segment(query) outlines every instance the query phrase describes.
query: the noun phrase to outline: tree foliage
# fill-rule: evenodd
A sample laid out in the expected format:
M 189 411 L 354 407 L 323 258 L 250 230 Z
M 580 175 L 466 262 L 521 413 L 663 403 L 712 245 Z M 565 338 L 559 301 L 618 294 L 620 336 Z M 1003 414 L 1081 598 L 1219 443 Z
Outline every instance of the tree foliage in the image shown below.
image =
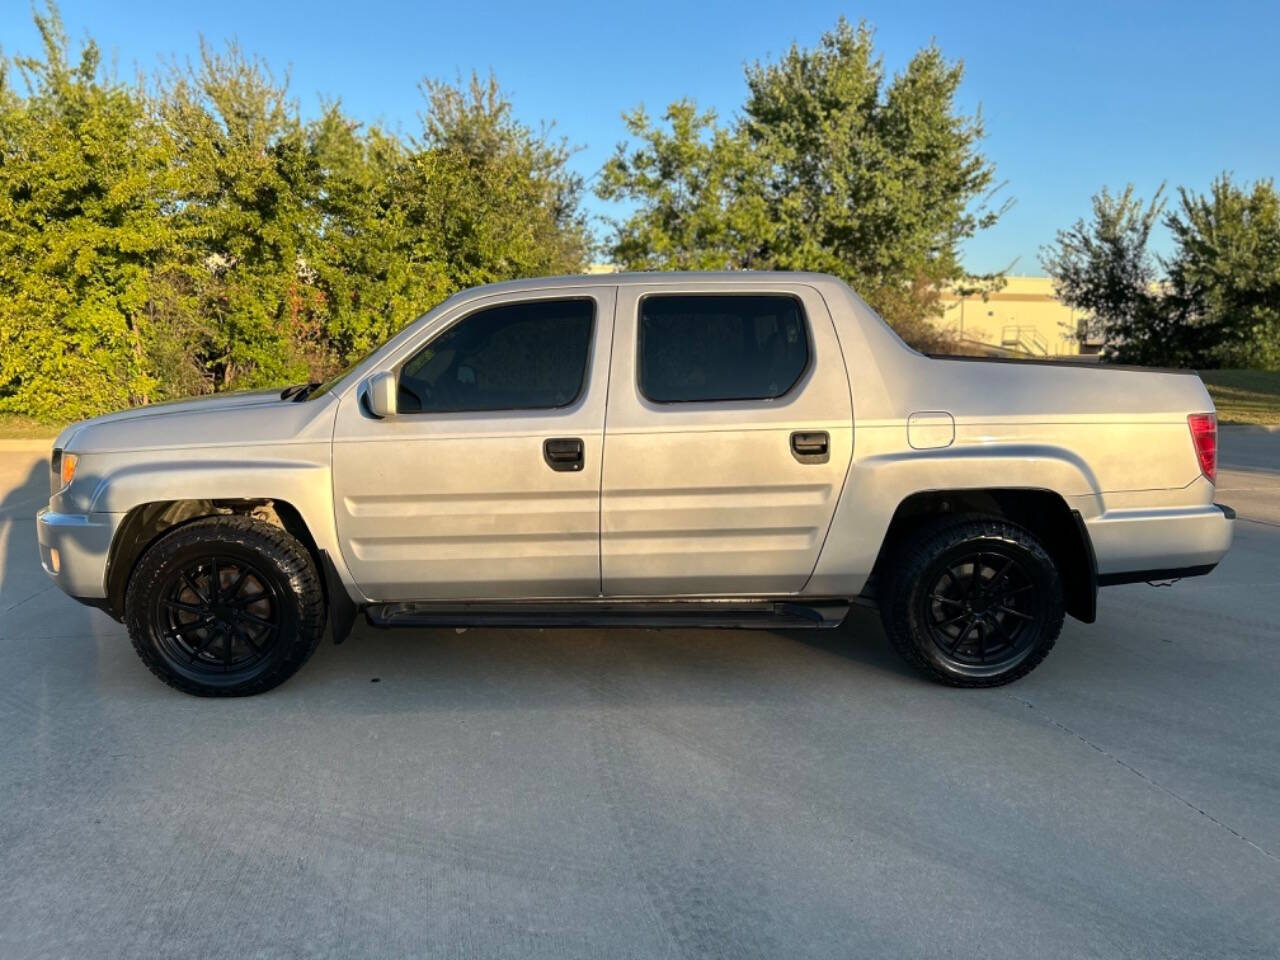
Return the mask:
M 0 405 L 39 417 L 84 415 L 145 400 L 155 393 L 159 377 L 148 356 L 150 280 L 173 247 L 173 230 L 163 213 L 172 203 L 172 144 L 138 92 L 101 74 L 98 47 L 88 42 L 75 60 L 69 58 L 64 30 L 55 12 L 35 17 L 43 43 L 44 57 L 21 57 L 5 62 L 0 87 Z M 23 97 L 14 86 L 15 72 L 30 93 Z
M 499 279 L 581 270 L 590 247 L 579 178 L 569 170 L 567 144 L 517 121 L 496 79 L 460 84 L 425 81 L 421 133 L 408 139 L 352 121 L 335 101 L 308 121 L 288 92 L 288 80 L 234 45 L 218 50 L 203 44 L 196 63 L 175 65 L 155 81 L 121 82 L 102 69 L 92 40 L 73 56 L 55 7 L 35 15 L 43 44 L 42 55 L 0 59 L 0 409 L 60 420 L 191 393 L 322 378 L 460 288 Z
M 1092 216 L 1088 221 L 1081 219 L 1069 228 L 1058 231 L 1055 243 L 1042 251 L 1042 265 L 1054 281 L 1056 293 L 1063 302 L 1085 313 L 1084 338 L 1092 342 L 1124 343 L 1124 360 L 1138 363 L 1163 349 L 1154 334 L 1155 320 L 1160 315 L 1158 290 L 1159 264 L 1149 249 L 1150 236 L 1164 210 L 1163 185 L 1148 204 L 1138 197 L 1132 184 L 1116 195 L 1104 187 L 1092 200 Z
M 602 198 L 632 202 L 635 212 L 614 226 L 611 251 L 616 262 L 638 269 L 775 269 L 824 271 L 843 277 L 909 340 L 932 347 L 939 334 L 926 318 L 939 315 L 941 290 L 965 278 L 958 254 L 962 241 L 996 222 L 1002 211 L 985 205 L 994 188 L 994 167 L 978 150 L 983 134 L 981 116 L 965 114 L 956 103 L 963 70 L 931 45 L 917 53 L 902 72 L 888 79 L 866 23 L 854 27 L 842 18 L 814 50 L 794 46 L 776 63 L 756 63 L 746 70 L 748 94 L 740 117 L 726 126 L 688 100 L 672 103 L 657 126 L 641 108 L 623 116 L 637 144 L 621 143 L 603 170 L 597 191 Z
M 593 246 L 582 204 L 584 181 L 570 169 L 571 147 L 550 128 L 525 126 L 494 77 L 422 82 L 421 126 L 412 137 L 355 122 L 336 100 L 307 117 L 289 93 L 288 79 L 238 48 L 203 45 L 194 63 L 175 63 L 158 77 L 121 80 L 105 68 L 91 39 L 73 51 L 54 5 L 34 14 L 42 44 L 36 55 L 0 56 L 0 409 L 58 421 L 195 393 L 324 378 L 460 288 L 509 278 L 580 271 Z M 629 214 L 613 225 L 608 247 L 616 264 L 637 269 L 787 269 L 831 272 L 847 280 L 910 341 L 927 349 L 946 349 L 946 338 L 932 322 L 947 287 L 972 293 L 999 286 L 999 276 L 966 276 L 958 254 L 964 241 L 1000 218 L 993 164 L 982 154 L 983 121 L 957 104 L 963 69 L 929 45 L 894 75 L 887 74 L 868 25 L 841 21 L 812 50 L 794 46 L 775 61 L 749 65 L 742 110 L 728 122 L 684 99 L 673 103 L 655 120 L 640 107 L 623 115 L 630 136 L 600 171 L 596 195 L 628 205 Z M 1092 218 L 1063 231 L 1042 257 L 1064 300 L 1087 313 L 1110 358 L 1149 363 L 1280 366 L 1280 201 L 1271 180 L 1240 187 L 1224 174 L 1203 197 L 1181 189 L 1176 210 L 1165 214 L 1162 194 L 1144 204 L 1131 189 L 1095 197 Z M 1175 253 L 1165 262 L 1149 254 L 1150 233 L 1161 222 L 1174 237 Z
M 1166 219 L 1177 248 L 1168 266 L 1175 315 L 1185 317 L 1190 353 L 1201 359 L 1204 366 L 1280 369 L 1280 198 L 1271 179 L 1258 182 L 1249 187 L 1239 186 L 1225 173 L 1213 183 L 1207 195 L 1198 195 L 1181 188 L 1179 208 Z
M 1180 187 L 1178 208 L 1166 213 L 1161 189 L 1149 204 L 1137 197 L 1131 184 L 1117 196 L 1103 188 L 1093 199 L 1093 217 L 1058 233 L 1055 243 L 1043 250 L 1041 260 L 1063 302 L 1086 313 L 1089 336 L 1104 343 L 1104 359 L 1147 365 L 1274 368 L 1280 365 L 1280 198 L 1270 180 L 1243 187 L 1223 173 L 1204 196 Z M 1166 260 L 1156 257 L 1148 250 L 1152 231 L 1161 222 L 1171 233 L 1175 250 Z
M 768 263 L 755 239 L 771 230 L 761 189 L 764 169 L 744 138 L 718 124 L 714 111 L 700 112 L 694 102 L 684 99 L 668 106 L 663 118 L 670 132 L 654 125 L 642 106 L 622 116 L 630 134 L 642 140 L 639 147 L 620 146 L 604 167 L 596 191 L 601 198 L 636 202 L 637 208 L 627 220 L 615 224 L 610 251 L 615 262 L 632 270 L 769 269 Z

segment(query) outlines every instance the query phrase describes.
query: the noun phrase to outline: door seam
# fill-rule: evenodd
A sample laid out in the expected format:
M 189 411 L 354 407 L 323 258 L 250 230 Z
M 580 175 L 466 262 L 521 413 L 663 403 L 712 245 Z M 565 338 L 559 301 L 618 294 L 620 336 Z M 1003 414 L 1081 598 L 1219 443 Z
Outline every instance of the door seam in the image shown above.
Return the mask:
M 606 366 L 606 377 L 600 453 L 600 462 L 597 502 L 597 562 L 598 574 L 597 599 L 605 596 L 603 589 L 603 481 L 608 434 L 608 418 L 612 379 L 612 364 L 616 334 L 616 323 L 620 300 L 619 287 L 614 286 L 614 309 L 610 327 L 609 354 Z

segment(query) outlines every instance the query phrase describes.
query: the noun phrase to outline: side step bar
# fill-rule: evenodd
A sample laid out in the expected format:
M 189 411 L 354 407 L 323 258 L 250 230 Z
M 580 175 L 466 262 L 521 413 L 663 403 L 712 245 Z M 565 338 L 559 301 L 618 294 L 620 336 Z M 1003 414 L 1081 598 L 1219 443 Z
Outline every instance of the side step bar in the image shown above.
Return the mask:
M 539 601 L 515 603 L 474 602 L 417 602 L 376 604 L 365 609 L 367 623 L 378 628 L 463 626 L 482 627 L 587 627 L 624 626 L 657 628 L 674 627 L 745 628 L 835 628 L 842 623 L 850 608 L 849 600 L 825 600 L 799 604 L 793 600 L 683 600 L 659 601 L 589 600 L 585 601 Z

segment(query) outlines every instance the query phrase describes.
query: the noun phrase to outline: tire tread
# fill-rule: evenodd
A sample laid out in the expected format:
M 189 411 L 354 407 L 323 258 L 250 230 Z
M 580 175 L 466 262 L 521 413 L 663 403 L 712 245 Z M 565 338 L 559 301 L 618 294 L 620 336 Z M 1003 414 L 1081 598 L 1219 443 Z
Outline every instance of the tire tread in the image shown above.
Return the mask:
M 310 552 L 296 538 L 281 528 L 246 515 L 219 515 L 189 521 L 164 534 L 142 554 L 129 579 L 125 601 L 125 621 L 134 649 L 147 668 L 164 683 L 185 693 L 208 697 L 236 697 L 257 695 L 278 686 L 300 669 L 315 652 L 323 634 L 327 612 L 319 573 Z M 237 686 L 221 687 L 200 684 L 167 669 L 165 663 L 150 646 L 147 601 L 157 587 L 165 561 L 177 551 L 193 545 L 210 542 L 228 543 L 261 553 L 282 575 L 298 606 L 298 629 L 295 637 L 283 641 L 289 649 L 269 669 Z
M 880 591 L 879 604 L 883 626 L 892 646 L 905 661 L 928 679 L 948 686 L 968 688 L 996 687 L 1013 682 L 1025 676 L 1041 663 L 1056 644 L 1065 616 L 1061 578 L 1050 555 L 1031 532 L 1020 525 L 1001 517 L 969 513 L 954 515 L 944 520 L 929 524 L 908 537 L 891 558 L 891 572 Z M 1054 572 L 1055 592 L 1042 600 L 1049 608 L 1042 638 L 1028 656 L 1007 672 L 985 677 L 966 676 L 943 670 L 925 654 L 912 629 L 909 606 L 914 585 L 923 576 L 939 554 L 956 546 L 976 539 L 995 539 L 1015 542 Z

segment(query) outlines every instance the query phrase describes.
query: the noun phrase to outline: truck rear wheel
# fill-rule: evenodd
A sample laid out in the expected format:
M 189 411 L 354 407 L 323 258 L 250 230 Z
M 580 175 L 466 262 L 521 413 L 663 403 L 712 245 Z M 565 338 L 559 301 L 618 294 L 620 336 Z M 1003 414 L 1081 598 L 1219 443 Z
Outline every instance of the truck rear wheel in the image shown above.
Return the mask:
M 1023 527 L 999 518 L 962 514 L 920 529 L 897 553 L 880 595 L 881 616 L 887 635 L 898 652 L 927 678 L 952 686 L 977 687 L 1004 685 L 1026 675 L 1044 659 L 1059 635 L 1064 617 L 1063 585 L 1055 563 L 1039 541 Z
M 317 647 L 325 624 L 325 606 L 319 575 L 307 549 L 286 531 L 250 517 L 225 515 L 200 519 L 179 527 L 162 537 L 142 555 L 130 579 L 125 602 L 125 619 L 135 650 L 150 670 L 166 683 L 187 693 L 203 696 L 246 696 L 271 690 L 297 671 Z

